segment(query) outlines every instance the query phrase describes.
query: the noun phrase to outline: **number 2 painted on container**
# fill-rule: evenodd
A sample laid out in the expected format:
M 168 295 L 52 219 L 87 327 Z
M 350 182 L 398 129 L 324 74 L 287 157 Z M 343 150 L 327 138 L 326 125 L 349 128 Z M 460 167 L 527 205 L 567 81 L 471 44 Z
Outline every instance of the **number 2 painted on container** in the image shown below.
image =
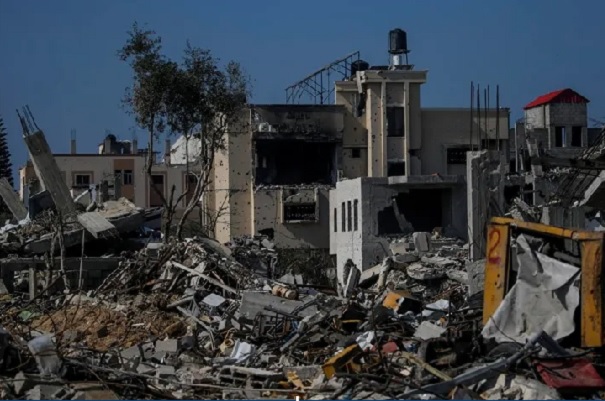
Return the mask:
M 500 232 L 497 228 L 492 228 L 488 236 L 490 247 L 488 253 L 488 262 L 494 264 L 499 264 L 501 260 L 500 256 L 497 249 L 500 242 L 501 237 Z

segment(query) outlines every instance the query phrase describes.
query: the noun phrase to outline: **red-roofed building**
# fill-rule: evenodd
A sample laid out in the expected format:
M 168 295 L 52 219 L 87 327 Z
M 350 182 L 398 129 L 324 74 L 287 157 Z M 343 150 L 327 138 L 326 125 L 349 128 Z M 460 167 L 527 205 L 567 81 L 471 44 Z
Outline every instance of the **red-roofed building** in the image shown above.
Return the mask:
M 539 147 L 548 149 L 557 148 L 581 148 L 587 146 L 587 109 L 588 99 L 570 88 L 566 88 L 539 96 L 524 107 L 525 113 L 525 129 L 536 141 Z

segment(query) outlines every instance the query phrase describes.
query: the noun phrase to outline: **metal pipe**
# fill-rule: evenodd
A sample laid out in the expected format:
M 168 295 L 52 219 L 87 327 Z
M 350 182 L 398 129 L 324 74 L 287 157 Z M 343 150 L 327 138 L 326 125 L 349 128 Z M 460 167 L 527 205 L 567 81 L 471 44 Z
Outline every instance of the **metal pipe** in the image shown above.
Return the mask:
M 498 152 L 500 149 L 500 139 L 499 132 L 500 122 L 499 120 L 500 116 L 500 112 L 499 91 L 499 85 L 496 85 L 496 136 L 497 146 Z
M 487 96 L 487 89 L 484 89 L 484 105 L 483 103 L 484 111 L 484 128 L 486 144 L 487 149 L 490 150 L 489 140 L 488 131 L 487 110 L 487 103 L 488 105 Z
M 481 150 L 483 149 L 481 127 L 481 118 L 480 97 L 480 86 L 478 83 L 477 88 L 477 125 L 479 129 L 478 136 L 478 140 L 479 146 L 478 144 L 478 149 Z
M 469 146 L 471 151 L 474 151 L 473 138 L 473 111 L 474 91 L 474 85 L 473 81 L 471 81 L 470 90 L 470 131 L 469 129 L 470 135 L 470 141 Z

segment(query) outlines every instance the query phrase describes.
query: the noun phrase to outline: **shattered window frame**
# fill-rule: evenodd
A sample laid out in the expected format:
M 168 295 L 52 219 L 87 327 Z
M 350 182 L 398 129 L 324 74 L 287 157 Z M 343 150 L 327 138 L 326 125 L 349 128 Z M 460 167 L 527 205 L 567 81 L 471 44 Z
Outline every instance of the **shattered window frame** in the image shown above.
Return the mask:
M 307 203 L 284 203 L 283 208 L 283 222 L 286 223 L 311 222 L 318 222 L 317 210 L 317 206 L 315 202 L 309 202 Z
M 470 147 L 448 147 L 446 151 L 446 159 L 448 165 L 466 165 L 466 152 L 470 151 Z

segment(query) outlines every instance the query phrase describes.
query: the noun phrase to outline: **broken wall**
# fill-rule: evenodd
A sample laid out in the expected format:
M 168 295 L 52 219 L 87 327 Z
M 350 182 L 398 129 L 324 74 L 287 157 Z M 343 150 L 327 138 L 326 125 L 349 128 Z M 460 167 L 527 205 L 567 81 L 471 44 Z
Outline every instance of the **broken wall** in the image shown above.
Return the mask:
M 355 179 L 338 182 L 336 188 L 330 192 L 331 217 L 330 222 L 330 253 L 336 256 L 337 279 L 342 283 L 344 279 L 344 267 L 349 259 L 362 271 L 380 263 L 389 253 L 389 243 L 386 238 L 379 236 L 381 221 L 379 215 L 381 211 L 392 206 L 392 198 L 398 193 L 387 186 L 388 178 L 375 178 L 363 177 Z
M 254 177 L 253 170 L 252 142 L 249 128 L 250 110 L 245 110 L 237 121 L 228 127 L 228 136 L 224 150 L 216 153 L 213 168 L 213 178 L 210 189 L 211 194 L 206 198 L 208 211 L 216 220 L 214 236 L 221 243 L 229 242 L 232 238 L 252 234 L 253 228 L 252 217 L 253 197 L 253 181 Z
M 490 218 L 494 216 L 500 216 L 504 214 L 504 167 L 507 162 L 504 152 L 482 150 L 477 152 L 467 152 L 467 201 L 469 256 L 470 260 L 474 261 L 486 257 L 486 245 L 487 225 Z
M 448 164 L 448 147 L 457 147 L 464 146 L 466 150 L 470 150 L 470 109 L 422 109 L 422 147 L 419 153 L 422 174 L 428 175 L 436 173 L 446 175 L 465 174 L 465 168 L 456 163 L 452 163 L 452 157 L 449 158 L 450 162 Z M 478 119 L 475 111 L 473 121 L 473 144 L 478 148 L 479 138 L 490 138 L 492 149 L 495 149 L 497 112 L 494 108 L 487 111 L 487 131 L 483 115 Z M 508 152 L 509 122 L 509 110 L 501 109 L 499 113 L 499 127 L 498 136 L 500 140 L 500 149 Z M 463 156 L 461 160 L 466 160 Z
M 344 128 L 344 117 L 345 107 L 338 105 L 254 105 L 250 107 L 251 117 L 251 129 L 254 139 L 297 139 L 319 141 L 341 141 Z
M 358 92 L 356 81 L 340 81 L 335 84 L 335 103 L 341 105 L 347 110 L 344 114 L 344 126 L 342 142 L 342 159 L 341 163 L 342 177 L 349 179 L 367 175 L 368 167 L 368 132 L 366 126 L 366 118 L 357 118 L 358 105 L 364 99 Z
M 257 189 L 254 193 L 254 231 L 249 234 L 270 233 L 277 248 L 329 248 L 329 188 L 303 188 L 293 186 L 273 189 L 263 188 Z

